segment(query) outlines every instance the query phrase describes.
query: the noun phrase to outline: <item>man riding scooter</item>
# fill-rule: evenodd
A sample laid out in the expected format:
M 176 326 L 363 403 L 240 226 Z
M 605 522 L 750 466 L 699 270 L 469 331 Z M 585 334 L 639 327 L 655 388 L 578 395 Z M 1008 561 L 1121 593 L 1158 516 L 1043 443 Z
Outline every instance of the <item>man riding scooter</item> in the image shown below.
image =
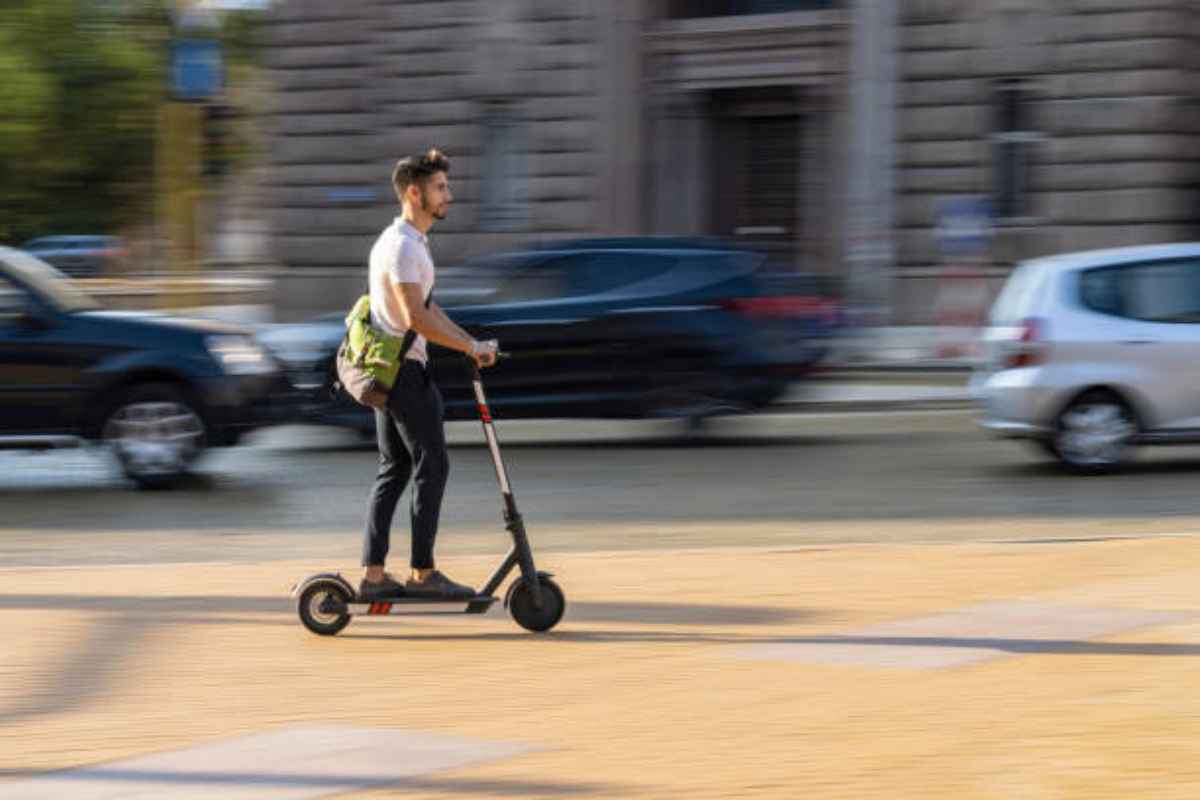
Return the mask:
M 494 365 L 499 345 L 495 340 L 478 342 L 452 321 L 436 303 L 428 302 L 435 283 L 435 268 L 426 235 L 435 222 L 445 218 L 452 199 L 448 177 L 450 161 L 436 149 L 423 155 L 399 160 L 393 172 L 393 185 L 403 212 L 379 236 L 370 253 L 369 287 L 371 323 L 390 336 L 403 337 L 410 329 L 416 333 L 388 397 L 386 409 L 374 409 L 380 461 L 370 500 L 362 562 L 366 570 L 359 593 L 364 600 L 399 595 L 470 599 L 475 593 L 471 587 L 456 583 L 436 568 L 433 553 L 448 470 L 443 401 L 428 366 L 427 341 L 468 354 L 480 368 Z M 396 506 L 410 479 L 413 485 L 411 504 L 411 575 L 403 583 L 384 571 L 390 543 L 390 531 Z

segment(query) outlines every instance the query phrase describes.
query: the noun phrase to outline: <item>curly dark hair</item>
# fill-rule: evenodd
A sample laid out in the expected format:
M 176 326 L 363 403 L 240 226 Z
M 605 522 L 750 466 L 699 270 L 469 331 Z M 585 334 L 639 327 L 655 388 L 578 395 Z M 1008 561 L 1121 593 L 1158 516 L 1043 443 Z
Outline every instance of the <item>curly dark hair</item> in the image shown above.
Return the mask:
M 416 184 L 423 187 L 426 181 L 438 172 L 448 173 L 450 169 L 450 161 L 443 153 L 436 149 L 430 149 L 427 153 L 416 157 L 406 157 L 398 161 L 393 171 L 392 180 L 394 189 L 399 200 L 403 201 L 405 191 L 409 186 Z

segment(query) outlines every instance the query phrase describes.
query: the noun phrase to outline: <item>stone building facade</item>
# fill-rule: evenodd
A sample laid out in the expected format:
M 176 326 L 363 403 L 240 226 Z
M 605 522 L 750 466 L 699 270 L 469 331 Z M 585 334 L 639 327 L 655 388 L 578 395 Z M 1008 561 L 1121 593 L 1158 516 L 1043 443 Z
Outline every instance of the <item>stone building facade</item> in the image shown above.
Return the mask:
M 1194 239 L 1200 236 L 1200 81 L 1196 80 L 1200 59 L 1200 7 L 1187 0 L 987 0 L 906 0 L 902 5 L 898 115 L 896 263 L 900 319 L 926 320 L 936 288 L 940 255 L 936 233 L 939 205 L 952 196 L 981 196 L 991 200 L 994 231 L 987 254 L 994 278 L 1001 279 L 1015 260 L 1057 252 Z
M 976 263 L 995 284 L 1018 259 L 1057 251 L 1198 238 L 1199 232 L 1200 10 L 1187 0 L 896 0 L 686 0 L 292 0 L 274 5 L 268 30 L 269 62 L 275 89 L 268 208 L 283 316 L 340 307 L 359 288 L 371 239 L 396 212 L 388 178 L 396 157 L 437 145 L 452 157 L 456 207 L 434 233 L 439 264 L 546 239 L 632 234 L 706 235 L 742 239 L 769 250 L 777 267 L 843 275 L 855 294 L 881 305 L 881 321 L 932 323 L 946 254 L 940 245 L 948 202 L 967 197 L 990 209 L 994 227 Z

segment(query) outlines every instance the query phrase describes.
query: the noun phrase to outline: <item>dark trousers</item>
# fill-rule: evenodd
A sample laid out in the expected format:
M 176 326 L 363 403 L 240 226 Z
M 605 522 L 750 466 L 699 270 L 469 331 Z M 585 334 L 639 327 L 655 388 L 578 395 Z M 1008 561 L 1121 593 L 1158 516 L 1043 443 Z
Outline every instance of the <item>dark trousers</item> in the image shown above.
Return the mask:
M 423 569 L 434 567 L 433 550 L 438 528 L 441 506 L 449 468 L 443 421 L 444 409 L 441 394 L 425 367 L 417 361 L 407 359 L 401 369 L 391 392 L 387 412 L 376 408 L 375 415 L 379 455 L 379 466 L 371 497 L 363 553 L 363 566 L 384 565 L 389 550 L 391 525 L 396 507 L 405 488 L 412 478 L 411 509 L 411 567 Z

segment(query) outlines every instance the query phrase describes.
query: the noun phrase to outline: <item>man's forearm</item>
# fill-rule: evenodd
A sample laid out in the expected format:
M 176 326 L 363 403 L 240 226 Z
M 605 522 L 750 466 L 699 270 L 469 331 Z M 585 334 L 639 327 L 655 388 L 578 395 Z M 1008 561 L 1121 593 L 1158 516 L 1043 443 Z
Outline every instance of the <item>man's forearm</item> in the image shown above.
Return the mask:
M 442 321 L 464 338 L 471 340 L 474 338 L 466 331 L 455 323 L 438 304 L 431 304 L 430 310 L 439 315 Z
M 432 307 L 428 309 L 423 308 L 411 319 L 411 326 L 416 332 L 435 344 L 465 353 L 470 353 L 474 339 L 451 321 L 438 309 Z
M 396 290 L 397 300 L 402 309 L 403 316 L 407 325 L 418 334 L 423 336 L 431 343 L 473 355 L 474 339 L 470 335 L 452 322 L 436 304 L 426 305 L 423 301 L 421 287 L 414 283 L 400 283 Z

